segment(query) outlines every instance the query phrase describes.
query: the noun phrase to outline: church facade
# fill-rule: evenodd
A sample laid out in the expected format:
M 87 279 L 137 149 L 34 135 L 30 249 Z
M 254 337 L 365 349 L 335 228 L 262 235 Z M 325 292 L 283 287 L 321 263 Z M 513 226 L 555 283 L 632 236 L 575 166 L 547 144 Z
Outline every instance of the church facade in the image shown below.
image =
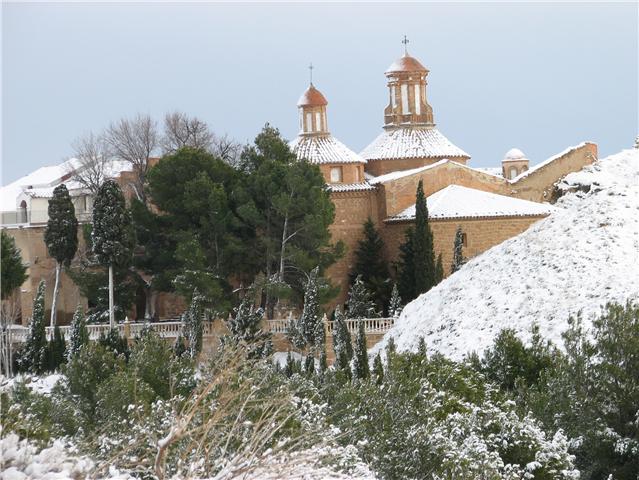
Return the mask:
M 349 275 L 353 268 L 357 245 L 363 234 L 363 225 L 368 218 L 372 219 L 385 243 L 385 258 L 391 268 L 397 261 L 406 230 L 415 220 L 415 195 L 419 180 L 423 181 L 434 239 L 435 255 L 442 254 L 445 275 L 450 272 L 455 232 L 460 225 L 464 233 L 464 252 L 466 257 L 472 257 L 522 232 L 535 222 L 550 214 L 554 207 L 550 203 L 555 183 L 567 174 L 594 162 L 597 157 L 597 146 L 590 142 L 584 142 L 532 167 L 523 152 L 515 148 L 507 152 L 498 168 L 473 168 L 468 154 L 442 134 L 435 123 L 433 109 L 427 99 L 427 79 L 429 72 L 417 59 L 405 53 L 385 71 L 388 89 L 388 103 L 383 112 L 383 130 L 359 155 L 351 150 L 331 134 L 328 127 L 327 100 L 312 83 L 298 101 L 300 132 L 290 144 L 298 159 L 318 165 L 324 176 L 336 209 L 336 217 L 331 229 L 333 241 L 342 241 L 346 246 L 346 255 L 328 269 L 327 276 L 341 288 L 335 303 L 344 303 L 349 286 Z

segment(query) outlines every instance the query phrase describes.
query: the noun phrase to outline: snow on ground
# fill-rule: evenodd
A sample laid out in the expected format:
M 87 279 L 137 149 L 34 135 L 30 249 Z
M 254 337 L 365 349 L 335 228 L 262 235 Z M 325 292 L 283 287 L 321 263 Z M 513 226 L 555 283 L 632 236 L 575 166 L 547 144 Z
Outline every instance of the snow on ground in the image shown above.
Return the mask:
M 375 348 L 374 352 L 383 349 L 390 336 L 394 337 L 399 350 L 416 350 L 420 336 L 424 337 L 429 350 L 443 353 L 457 360 L 470 351 L 481 351 L 490 345 L 501 328 L 512 328 L 526 341 L 529 337 L 531 325 L 537 322 L 543 335 L 561 345 L 561 334 L 567 327 L 567 318 L 581 310 L 586 323 L 608 301 L 625 302 L 628 298 L 639 299 L 639 149 L 623 151 L 567 176 L 559 185 L 566 193 L 556 204 L 557 209 L 548 217 L 531 226 L 527 231 L 493 248 L 469 261 L 462 269 L 406 306 L 394 327 Z
M 20 374 L 10 378 L 0 375 L 0 392 L 9 392 L 17 382 L 23 382 L 33 391 L 40 394 L 49 394 L 57 382 L 64 379 L 63 375 L 59 374 L 52 374 L 45 376 L 35 376 Z

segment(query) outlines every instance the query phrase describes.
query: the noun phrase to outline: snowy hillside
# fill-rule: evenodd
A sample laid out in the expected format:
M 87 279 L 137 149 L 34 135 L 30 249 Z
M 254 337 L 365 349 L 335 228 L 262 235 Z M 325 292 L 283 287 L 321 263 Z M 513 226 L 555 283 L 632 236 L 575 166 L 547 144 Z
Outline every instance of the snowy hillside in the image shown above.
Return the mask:
M 624 301 L 629 298 L 639 298 L 639 149 L 623 151 L 567 176 L 559 186 L 567 192 L 557 203 L 558 209 L 520 235 L 505 242 L 474 258 L 459 271 L 428 292 L 407 305 L 395 326 L 375 349 L 383 348 L 390 336 L 394 337 L 399 350 L 416 349 L 420 335 L 424 337 L 429 350 L 438 351 L 456 359 L 473 350 L 481 351 L 492 343 L 493 339 L 502 328 L 514 328 L 522 339 L 528 339 L 531 325 L 536 322 L 544 336 L 560 343 L 562 332 L 566 329 L 568 316 L 582 310 L 585 319 L 598 312 L 601 305 L 609 301 Z

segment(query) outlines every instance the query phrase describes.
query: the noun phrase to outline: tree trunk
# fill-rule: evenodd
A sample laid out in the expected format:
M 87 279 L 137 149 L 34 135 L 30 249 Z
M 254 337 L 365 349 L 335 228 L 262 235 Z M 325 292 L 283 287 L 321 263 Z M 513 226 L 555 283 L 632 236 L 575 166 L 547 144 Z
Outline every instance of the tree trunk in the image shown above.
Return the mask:
M 288 214 L 287 214 L 284 221 L 283 230 L 281 239 L 280 258 L 279 266 L 278 279 L 282 283 L 284 279 L 284 268 L 285 250 L 287 241 L 288 219 Z
M 115 328 L 114 307 L 114 294 L 113 289 L 114 291 L 113 278 L 113 266 L 109 264 L 109 320 L 110 328 Z
M 56 261 L 56 270 L 55 283 L 52 301 L 50 324 L 52 329 L 56 326 L 57 301 L 59 290 L 60 275 L 61 269 L 61 265 L 59 261 Z

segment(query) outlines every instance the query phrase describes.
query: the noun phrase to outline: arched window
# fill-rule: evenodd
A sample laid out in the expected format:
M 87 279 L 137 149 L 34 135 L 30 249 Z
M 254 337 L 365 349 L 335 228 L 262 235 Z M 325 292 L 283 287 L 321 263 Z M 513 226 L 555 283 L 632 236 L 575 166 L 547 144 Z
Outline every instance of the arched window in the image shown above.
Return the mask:
M 25 200 L 23 200 L 20 205 L 18 223 L 27 223 L 28 221 L 27 204 Z

